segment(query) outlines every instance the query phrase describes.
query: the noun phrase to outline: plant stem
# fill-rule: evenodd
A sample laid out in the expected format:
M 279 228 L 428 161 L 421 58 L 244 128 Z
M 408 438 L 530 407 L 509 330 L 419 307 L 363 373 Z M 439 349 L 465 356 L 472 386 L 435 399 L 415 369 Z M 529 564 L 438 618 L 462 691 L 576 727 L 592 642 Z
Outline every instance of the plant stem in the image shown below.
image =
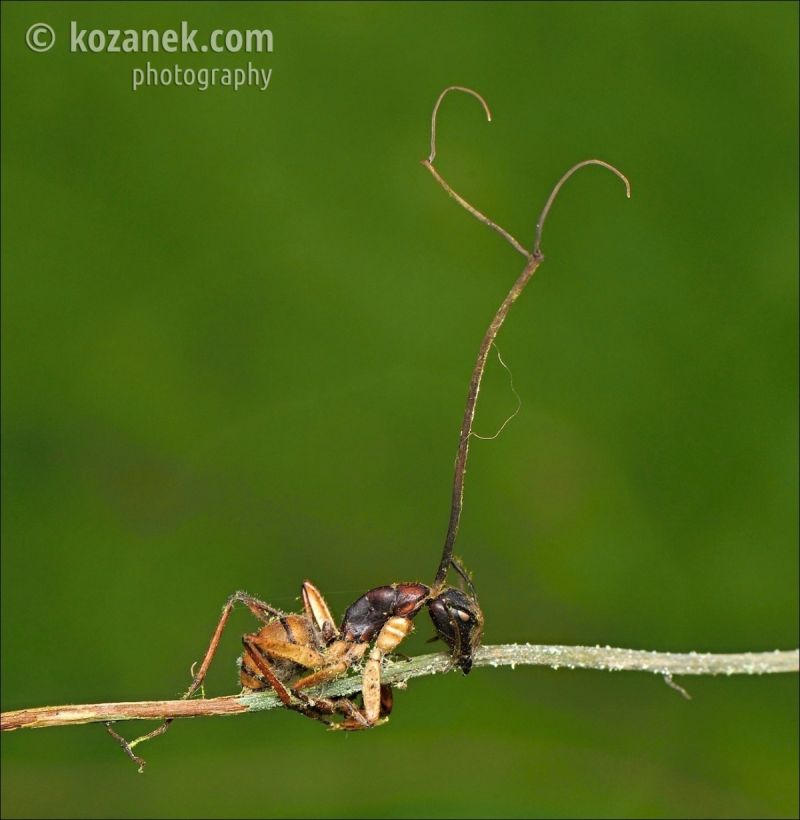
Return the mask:
M 799 650 L 733 654 L 689 653 L 665 653 L 607 647 L 551 646 L 528 644 L 507 644 L 481 647 L 475 655 L 474 667 L 496 667 L 526 665 L 573 669 L 578 668 L 611 671 L 633 671 L 648 672 L 664 676 L 670 683 L 672 675 L 752 675 L 797 672 L 800 664 Z M 282 705 L 274 693 L 249 693 L 205 699 L 126 702 L 38 707 L 5 712 L 0 715 L 0 730 L 7 731 L 23 728 L 40 728 L 112 721 L 221 716 L 268 710 Z M 409 679 L 452 671 L 452 662 L 449 654 L 437 653 L 406 660 L 387 660 L 382 682 L 403 686 Z M 351 675 L 309 691 L 310 696 L 338 697 L 352 694 L 360 690 L 362 683 L 361 675 Z

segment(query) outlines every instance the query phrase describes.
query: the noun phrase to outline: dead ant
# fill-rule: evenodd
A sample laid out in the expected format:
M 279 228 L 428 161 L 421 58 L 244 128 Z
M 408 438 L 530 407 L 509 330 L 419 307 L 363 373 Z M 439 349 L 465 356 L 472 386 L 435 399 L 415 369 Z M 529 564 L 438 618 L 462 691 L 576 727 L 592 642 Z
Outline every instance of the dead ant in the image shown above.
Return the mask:
M 313 583 L 305 580 L 301 590 L 304 612 L 300 614 L 285 613 L 244 592 L 235 592 L 228 599 L 200 667 L 184 697 L 191 698 L 201 687 L 235 603 L 242 603 L 264 624 L 258 632 L 243 635 L 244 650 L 239 662 L 241 684 L 248 691 L 274 690 L 285 707 L 326 723 L 330 728 L 353 731 L 370 728 L 386 721 L 392 709 L 393 699 L 391 686 L 381 683 L 381 666 L 383 658 L 394 650 L 413 629 L 413 619 L 426 604 L 438 636 L 450 647 L 454 664 L 468 675 L 482 636 L 483 618 L 471 580 L 456 558 L 449 557 L 448 562 L 458 573 L 469 588 L 469 593 L 454 587 L 430 587 L 418 582 L 396 583 L 370 589 L 346 610 L 340 629 L 336 626 L 325 599 Z M 304 690 L 341 676 L 363 662 L 360 709 L 351 698 L 308 697 Z M 167 719 L 157 729 L 131 742 L 127 741 L 106 724 L 107 729 L 142 772 L 144 761 L 132 752 L 135 745 L 164 733 L 173 720 Z M 329 717 L 338 714 L 344 717 L 336 723 Z
M 446 192 L 475 217 L 498 233 L 526 258 L 526 265 L 494 316 L 482 340 L 469 386 L 456 457 L 449 524 L 439 566 L 432 586 L 417 582 L 393 583 L 371 589 L 350 605 L 338 629 L 321 592 L 308 580 L 302 586 L 303 613 L 285 613 L 242 591 L 229 596 L 201 665 L 184 697 L 191 698 L 201 687 L 234 604 L 243 603 L 264 626 L 242 637 L 244 650 L 239 662 L 241 684 L 248 691 L 274 690 L 284 706 L 321 721 L 333 729 L 358 730 L 374 727 L 386 721 L 392 708 L 392 687 L 381 683 L 381 663 L 413 629 L 413 619 L 426 605 L 438 637 L 449 647 L 453 666 L 458 666 L 465 675 L 469 673 L 482 638 L 484 619 L 471 578 L 453 554 L 462 509 L 464 480 L 477 398 L 488 354 L 508 312 L 544 258 L 540 248 L 542 227 L 550 208 L 562 185 L 577 169 L 592 163 L 609 169 L 624 182 L 629 197 L 631 191 L 626 177 L 606 162 L 594 159 L 581 162 L 566 171 L 551 193 L 537 223 L 533 251 L 527 251 L 516 239 L 457 194 L 433 166 L 436 150 L 436 117 L 442 100 L 452 90 L 462 91 L 478 99 L 490 121 L 492 116 L 484 99 L 472 89 L 453 85 L 442 92 L 434 105 L 431 123 L 431 153 L 422 163 Z M 310 697 L 304 690 L 337 678 L 363 664 L 360 708 L 353 698 Z M 154 731 L 128 743 L 107 724 L 108 730 L 140 768 L 145 764 L 131 751 L 136 744 L 165 732 L 173 719 L 169 718 Z M 451 567 L 460 577 L 460 588 L 444 585 Z
M 224 626 L 235 603 L 242 603 L 264 624 L 258 632 L 245 635 L 242 640 L 244 651 L 239 661 L 241 685 L 251 691 L 273 689 L 285 706 L 322 721 L 334 729 L 356 730 L 374 727 L 392 711 L 392 688 L 381 684 L 381 662 L 413 629 L 414 618 L 426 604 L 438 636 L 450 647 L 454 663 L 466 674 L 470 672 L 474 652 L 480 643 L 484 621 L 470 579 L 454 558 L 453 565 L 469 586 L 470 593 L 451 587 L 436 590 L 422 583 L 396 583 L 371 589 L 355 601 L 346 611 L 340 628 L 336 626 L 325 599 L 313 583 L 305 581 L 302 586 L 303 614 L 286 614 L 242 592 L 237 592 L 228 599 L 206 655 L 187 695 L 191 696 L 201 685 L 216 649 Z M 348 698 L 309 698 L 303 691 L 341 676 L 363 662 L 361 710 Z M 335 724 L 326 716 L 341 713 L 345 719 Z

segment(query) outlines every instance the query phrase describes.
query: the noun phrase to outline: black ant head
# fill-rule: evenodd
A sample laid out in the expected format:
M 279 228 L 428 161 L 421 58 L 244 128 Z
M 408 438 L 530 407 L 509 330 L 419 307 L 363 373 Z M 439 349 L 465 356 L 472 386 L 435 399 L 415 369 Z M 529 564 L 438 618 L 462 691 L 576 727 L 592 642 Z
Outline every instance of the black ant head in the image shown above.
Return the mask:
M 472 668 L 474 654 L 481 642 L 483 627 L 483 615 L 474 594 L 469 595 L 462 590 L 450 587 L 428 600 L 427 605 L 437 634 L 450 648 L 453 660 L 466 676 Z

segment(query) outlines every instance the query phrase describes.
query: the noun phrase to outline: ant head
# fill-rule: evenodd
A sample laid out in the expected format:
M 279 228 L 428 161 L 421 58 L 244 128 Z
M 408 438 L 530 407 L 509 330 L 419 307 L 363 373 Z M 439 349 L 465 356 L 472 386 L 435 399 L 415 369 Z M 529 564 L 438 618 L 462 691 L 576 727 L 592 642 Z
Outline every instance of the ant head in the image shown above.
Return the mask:
M 460 566 L 454 562 L 453 566 L 469 586 L 470 594 L 461 589 L 450 587 L 445 588 L 438 594 L 427 601 L 429 612 L 438 636 L 447 644 L 451 651 L 454 663 L 458 665 L 464 674 L 468 674 L 472 667 L 474 654 L 481 643 L 484 619 L 470 579 Z

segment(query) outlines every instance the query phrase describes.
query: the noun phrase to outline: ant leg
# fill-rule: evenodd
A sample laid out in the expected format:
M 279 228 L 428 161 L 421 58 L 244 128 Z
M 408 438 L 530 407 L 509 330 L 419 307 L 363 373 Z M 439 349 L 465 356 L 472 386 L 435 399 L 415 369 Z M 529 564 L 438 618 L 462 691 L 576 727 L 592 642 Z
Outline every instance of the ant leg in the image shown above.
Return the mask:
M 269 623 L 271 617 L 281 617 L 286 614 L 266 603 L 243 592 L 238 591 L 229 597 L 224 607 L 219 621 L 199 669 L 183 698 L 190 698 L 202 684 L 212 660 L 217 650 L 222 634 L 234 605 L 238 602 L 244 604 L 260 620 L 264 623 Z
M 285 613 L 258 599 L 242 591 L 238 591 L 229 596 L 223 608 L 222 613 L 198 672 L 194 677 L 189 688 L 182 698 L 189 699 L 198 689 L 204 680 L 211 662 L 216 652 L 224 629 L 234 605 L 238 602 L 248 607 L 255 617 L 265 623 L 269 623 L 271 617 L 282 617 Z M 167 718 L 161 725 L 152 731 L 129 742 L 114 731 L 107 722 L 106 727 L 111 735 L 122 747 L 125 752 L 139 767 L 139 772 L 143 770 L 145 762 L 133 753 L 132 749 L 140 743 L 164 734 L 169 728 L 174 718 Z
M 248 676 L 273 689 L 285 706 L 306 716 L 320 721 L 332 728 L 351 728 L 355 729 L 370 728 L 369 724 L 359 709 L 348 698 L 312 698 L 293 687 L 289 688 L 278 679 L 271 665 L 252 638 L 246 635 L 242 640 L 249 662 L 258 669 L 258 674 L 251 670 L 247 672 Z M 338 712 L 346 717 L 342 724 L 336 724 L 324 717 Z M 338 669 L 338 665 L 322 670 L 331 673 L 331 677 L 337 677 L 340 672 L 333 674 L 331 670 Z M 276 652 L 284 648 L 276 644 Z M 292 695 L 298 700 L 299 704 L 293 700 Z
M 350 699 L 345 697 L 335 698 L 312 698 L 301 692 L 292 690 L 295 695 L 305 706 L 300 708 L 301 713 L 325 723 L 331 730 L 344 729 L 365 729 L 370 727 L 361 711 Z M 346 718 L 340 723 L 336 723 L 320 716 L 336 714 L 341 714 Z
M 255 644 L 248 636 L 243 636 L 242 641 L 246 653 L 251 662 L 256 666 L 261 675 L 260 681 L 273 689 L 283 704 L 283 705 L 291 708 L 294 705 L 291 698 L 291 693 L 287 688 L 277 677 L 272 667 L 264 657 Z M 251 672 L 250 677 L 254 677 Z
M 451 565 L 457 573 L 466 584 L 473 598 L 476 598 L 476 593 L 470 574 L 464 567 L 456 557 L 451 557 Z
M 372 728 L 386 720 L 380 720 L 373 724 L 370 724 L 362 711 L 357 709 L 348 699 L 349 709 L 340 710 L 349 716 L 339 724 L 332 727 L 333 728 L 348 731 L 354 731 Z M 393 694 L 392 687 L 387 684 L 380 684 L 380 718 L 387 719 L 391 713 L 393 705 Z
M 292 699 L 292 691 L 283 684 L 277 677 L 272 667 L 249 636 L 244 636 L 242 640 L 248 658 L 261 674 L 260 681 L 269 686 L 273 689 L 285 707 L 320 721 L 330 726 L 332 722 L 325 718 L 322 714 L 332 714 L 333 704 L 325 699 L 313 701 L 303 694 L 295 693 L 300 703 L 295 703 Z M 251 677 L 255 677 L 252 672 L 248 672 Z
M 133 753 L 131 746 L 122 736 L 115 732 L 112 726 L 112 721 L 107 721 L 105 725 L 108 732 L 120 745 L 125 753 L 138 767 L 138 772 L 142 774 L 146 763 L 144 760 Z
M 326 645 L 339 636 L 339 633 L 332 615 L 324 598 L 318 589 L 307 579 L 303 584 L 301 592 L 305 613 L 312 628 L 317 645 Z
M 134 754 L 132 750 L 137 745 L 142 742 L 152 739 L 165 733 L 171 725 L 173 718 L 168 718 L 158 727 L 154 730 L 129 742 L 123 737 L 113 730 L 112 725 L 113 721 L 107 721 L 105 725 L 108 732 L 120 745 L 126 754 L 138 767 L 139 773 L 143 773 L 146 761 Z
M 400 616 L 390 617 L 381 629 L 374 645 L 370 652 L 364 668 L 362 683 L 362 691 L 364 706 L 364 715 L 369 725 L 374 726 L 380 722 L 382 701 L 387 699 L 381 682 L 381 665 L 383 657 L 394 650 L 400 643 L 413 629 L 413 623 L 410 618 Z
M 292 623 L 287 619 L 278 622 L 288 629 L 286 639 L 276 637 L 273 630 L 266 628 L 256 633 L 251 633 L 244 636 L 250 641 L 260 655 L 274 661 L 287 661 L 306 669 L 318 669 L 325 666 L 326 657 L 305 641 L 313 641 L 313 635 L 309 629 L 296 618 Z M 251 656 L 246 654 L 242 658 L 240 681 L 245 688 L 258 689 L 259 685 L 253 686 L 246 680 L 252 668 Z
M 391 685 L 387 684 L 381 684 L 380 690 L 381 696 L 381 716 L 390 716 L 393 706 L 393 691 Z
M 360 709 L 348 698 L 339 698 L 337 699 L 328 701 L 330 708 L 344 715 L 346 718 L 339 723 L 331 723 L 330 728 L 334 730 L 355 731 L 372 728 Z

